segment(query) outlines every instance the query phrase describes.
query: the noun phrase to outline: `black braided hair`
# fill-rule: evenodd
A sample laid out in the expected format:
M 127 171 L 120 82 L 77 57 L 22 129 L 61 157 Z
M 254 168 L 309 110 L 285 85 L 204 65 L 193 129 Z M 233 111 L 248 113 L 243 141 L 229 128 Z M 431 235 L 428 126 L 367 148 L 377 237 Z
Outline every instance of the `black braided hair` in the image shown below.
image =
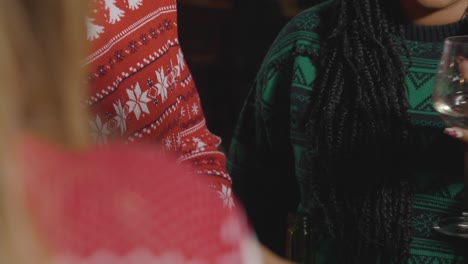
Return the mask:
M 406 70 L 400 58 L 406 52 L 399 39 L 403 34 L 399 14 L 399 1 L 377 0 L 336 0 L 336 16 L 325 23 L 326 27 L 322 33 L 322 43 L 318 61 L 318 73 L 314 85 L 314 92 L 309 121 L 306 128 L 310 142 L 308 149 L 310 161 L 310 200 L 314 201 L 312 210 L 316 210 L 329 235 L 336 240 L 338 263 L 406 263 L 409 256 L 410 232 L 410 222 L 413 193 L 413 186 L 405 165 L 410 126 L 405 85 Z

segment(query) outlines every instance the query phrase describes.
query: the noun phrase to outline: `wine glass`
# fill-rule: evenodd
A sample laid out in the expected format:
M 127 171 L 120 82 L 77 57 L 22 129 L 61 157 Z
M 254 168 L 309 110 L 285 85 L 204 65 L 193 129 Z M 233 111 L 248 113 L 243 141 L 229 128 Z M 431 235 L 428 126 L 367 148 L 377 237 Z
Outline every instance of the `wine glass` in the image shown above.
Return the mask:
M 434 107 L 446 124 L 452 127 L 458 127 L 468 129 L 468 35 L 466 36 L 456 36 L 448 38 L 444 41 L 444 48 L 438 71 L 436 78 L 433 94 L 433 103 Z M 458 217 L 450 217 L 442 219 L 437 223 L 434 223 L 434 229 L 440 233 L 450 236 L 468 238 L 468 195 L 466 191 L 468 184 L 468 148 L 465 146 L 465 162 L 464 181 L 465 185 L 463 197 L 464 212 Z

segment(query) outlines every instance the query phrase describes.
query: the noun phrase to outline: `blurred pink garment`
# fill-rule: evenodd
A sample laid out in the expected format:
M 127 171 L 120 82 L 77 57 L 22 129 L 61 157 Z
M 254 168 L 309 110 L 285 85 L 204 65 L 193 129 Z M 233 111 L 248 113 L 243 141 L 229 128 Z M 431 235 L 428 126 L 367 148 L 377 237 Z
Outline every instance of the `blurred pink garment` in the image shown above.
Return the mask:
M 260 254 L 256 241 L 247 224 L 245 217 L 236 209 L 227 211 L 214 197 L 216 193 L 206 192 L 206 183 L 200 182 L 200 177 L 186 173 L 184 169 L 175 166 L 172 160 L 163 157 L 156 150 L 137 145 L 124 145 L 112 144 L 108 146 L 79 152 L 72 152 L 32 139 L 26 139 L 21 153 L 24 166 L 25 184 L 32 218 L 57 263 L 62 264 L 144 264 L 148 263 L 175 264 L 179 263 L 202 264 L 221 263 L 225 264 L 260 263 Z

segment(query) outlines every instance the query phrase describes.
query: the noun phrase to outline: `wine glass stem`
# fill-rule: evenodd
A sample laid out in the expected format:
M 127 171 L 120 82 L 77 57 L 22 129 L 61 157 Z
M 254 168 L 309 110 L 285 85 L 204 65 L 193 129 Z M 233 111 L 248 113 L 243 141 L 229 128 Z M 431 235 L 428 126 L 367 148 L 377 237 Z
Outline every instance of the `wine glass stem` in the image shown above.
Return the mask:
M 464 186 L 463 193 L 464 191 L 462 198 L 463 196 L 463 206 L 464 212 L 468 212 L 468 144 L 465 144 L 464 147 Z

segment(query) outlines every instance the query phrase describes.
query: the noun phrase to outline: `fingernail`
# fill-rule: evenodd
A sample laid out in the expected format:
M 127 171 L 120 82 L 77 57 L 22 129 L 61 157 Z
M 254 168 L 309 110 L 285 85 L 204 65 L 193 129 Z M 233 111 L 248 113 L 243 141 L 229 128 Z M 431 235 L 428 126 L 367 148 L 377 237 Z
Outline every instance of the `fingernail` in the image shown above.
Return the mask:
M 455 138 L 461 138 L 463 137 L 463 133 L 460 129 L 454 128 L 448 128 L 444 129 L 444 131 L 445 134 Z

